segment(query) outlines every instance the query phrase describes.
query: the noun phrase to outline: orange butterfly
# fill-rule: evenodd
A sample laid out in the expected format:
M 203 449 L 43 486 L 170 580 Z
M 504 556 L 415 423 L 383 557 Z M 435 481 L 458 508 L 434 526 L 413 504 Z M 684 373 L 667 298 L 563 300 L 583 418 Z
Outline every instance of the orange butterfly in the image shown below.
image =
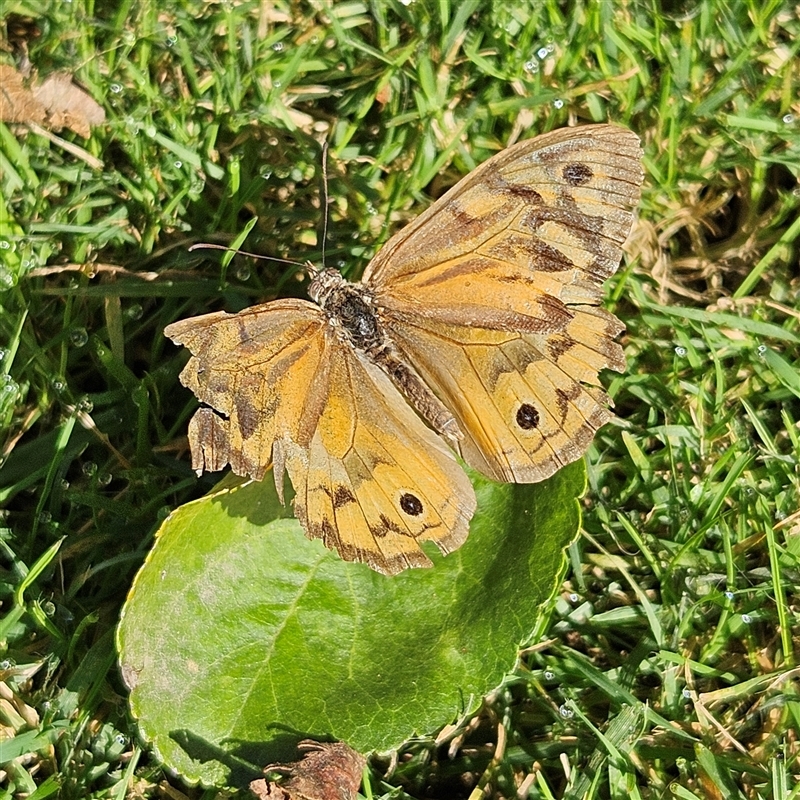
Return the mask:
M 639 197 L 643 175 L 639 138 L 631 131 L 608 124 L 558 130 L 514 145 L 487 160 L 389 241 L 368 265 L 360 283 L 349 283 L 335 269 L 317 272 L 308 290 L 314 303 L 297 299 L 276 300 L 235 314 L 213 313 L 170 324 L 164 333 L 193 353 L 180 379 L 204 404 L 188 425 L 194 469 L 219 470 L 229 463 L 236 474 L 261 480 L 271 462 L 280 497 L 286 470 L 295 489 L 295 512 L 309 537 L 320 539 L 347 560 L 362 561 L 386 575 L 431 562 L 417 543 L 430 539 L 446 554 L 463 544 L 476 506 L 474 490 L 445 442 L 473 468 L 495 480 L 521 483 L 541 481 L 584 454 L 596 430 L 611 417 L 597 374 L 604 368 L 624 370 L 624 354 L 615 339 L 624 326 L 600 307 L 603 281 L 617 269 Z

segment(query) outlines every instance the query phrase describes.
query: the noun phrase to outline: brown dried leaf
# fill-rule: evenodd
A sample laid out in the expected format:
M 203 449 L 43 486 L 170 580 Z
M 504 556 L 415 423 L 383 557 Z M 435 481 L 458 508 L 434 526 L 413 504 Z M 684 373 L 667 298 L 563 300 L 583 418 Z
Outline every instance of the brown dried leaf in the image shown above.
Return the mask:
M 47 77 L 43 83 L 33 89 L 34 98 L 45 108 L 47 115 L 47 126 L 56 130 L 66 127 L 86 139 L 91 135 L 91 126 L 101 125 L 105 120 L 105 111 L 88 93 L 73 83 L 70 75 L 61 73 L 53 73 Z
M 71 76 L 67 74 L 55 73 L 47 77 L 44 82 L 30 89 L 25 86 L 22 75 L 10 65 L 0 65 L 0 121 L 34 124 L 53 130 L 68 128 L 84 138 L 89 138 L 92 126 L 102 124 L 105 120 L 105 111 L 88 93 L 73 83 Z
M 46 118 L 46 111 L 42 105 L 24 85 L 22 74 L 9 65 L 0 64 L 0 121 L 15 123 L 32 123 L 43 124 Z
M 362 755 L 342 742 L 332 743 L 322 743 L 311 740 L 299 742 L 298 749 L 306 754 L 301 760 L 286 764 L 272 764 L 264 768 L 266 772 L 285 772 L 289 780 L 278 783 L 261 779 L 251 782 L 250 790 L 258 800 L 355 800 L 366 760 Z

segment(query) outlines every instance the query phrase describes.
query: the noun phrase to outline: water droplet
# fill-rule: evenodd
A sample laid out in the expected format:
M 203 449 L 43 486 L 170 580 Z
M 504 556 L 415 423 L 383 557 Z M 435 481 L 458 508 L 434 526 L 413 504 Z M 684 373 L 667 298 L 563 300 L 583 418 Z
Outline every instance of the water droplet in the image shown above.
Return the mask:
M 0 663 L 0 670 L 7 670 L 11 669 L 14 665 L 13 661 L 9 659 L 3 659 Z
M 569 597 L 570 602 L 575 603 L 579 601 L 579 595 L 576 593 L 571 593 L 570 592 Z
M 81 468 L 84 475 L 91 477 L 95 475 L 97 471 L 97 463 L 90 461 L 88 461 L 83 464 Z
M 544 676 L 546 680 L 551 680 L 555 679 L 555 673 L 551 670 L 547 670 L 544 672 Z
M 686 348 L 682 346 L 675 346 L 674 351 L 677 356 L 682 357 L 686 356 L 687 352 Z
M 553 53 L 555 49 L 555 45 L 553 41 L 548 41 L 545 46 L 549 55 Z
M 247 264 L 241 264 L 236 267 L 235 274 L 238 279 L 243 282 L 249 280 L 251 273 L 250 266 Z
M 69 489 L 70 484 L 68 480 L 64 479 L 62 479 L 59 484 L 62 491 L 65 491 Z
M 763 344 L 759 344 L 756 349 L 759 356 L 762 357 L 766 354 L 767 350 L 767 346 Z
M 93 403 L 88 396 L 84 396 L 77 403 L 76 407 L 79 412 L 88 414 L 93 411 Z
M 682 696 L 686 699 L 691 699 L 692 693 L 690 689 L 686 688 L 685 687 L 682 691 Z
M 734 598 L 734 592 L 728 590 L 724 592 L 724 594 L 727 600 L 732 601 Z
M 101 472 L 97 477 L 97 484 L 102 487 L 107 486 L 112 482 L 113 476 L 108 472 Z
M 47 617 L 51 617 L 55 614 L 56 608 L 55 604 L 51 601 L 46 601 L 41 604 L 42 609 Z
M 407 7 L 411 6 L 413 4 L 414 0 L 400 0 L 401 4 Z
M 178 40 L 178 36 L 173 34 L 166 37 L 166 43 L 168 47 L 172 47 L 177 44 Z
M 89 337 L 85 328 L 76 328 L 70 332 L 69 336 L 71 344 L 76 347 L 82 347 L 86 345 Z
M 261 172 L 261 178 L 265 180 L 269 180 L 272 176 L 272 171 L 267 169 L 266 169 Z
M 43 510 L 45 511 L 40 512 L 38 516 L 38 520 L 40 524 L 48 524 L 52 519 L 52 515 L 49 511 Z
M 178 169 L 182 168 L 183 164 L 182 161 L 178 160 L 177 159 L 174 163 L 174 167 Z
M 109 90 L 114 94 L 118 94 L 122 93 L 123 89 L 122 85 L 118 83 L 113 83 L 109 85 Z
M 558 110 L 562 109 L 564 105 L 564 101 L 561 99 L 557 99 L 553 101 L 553 106 Z
M 66 388 L 66 383 L 62 380 L 57 378 L 52 380 L 51 385 L 54 391 L 59 394 L 63 392 Z
M 549 53 L 546 47 L 541 47 L 537 50 L 536 54 L 539 59 L 542 60 L 546 59 Z
M 280 80 L 275 80 L 273 83 L 274 88 L 278 89 L 282 87 L 282 81 Z
M 275 42 L 272 46 L 273 51 L 278 52 L 282 52 L 284 49 L 284 43 L 279 41 L 280 42 Z
M 114 737 L 114 741 L 118 746 L 123 747 L 127 744 L 127 737 L 122 734 L 118 732 Z
M 163 520 L 167 518 L 170 514 L 172 509 L 168 506 L 162 506 L 157 513 L 157 517 L 159 520 Z
M 122 40 L 125 45 L 128 46 L 135 44 L 136 40 L 136 35 L 130 30 L 125 30 L 122 34 Z
M 0 249 L 5 250 L 10 250 L 11 248 L 11 243 L 6 240 L 0 240 Z
M 125 314 L 127 318 L 134 321 L 138 320 L 142 317 L 143 313 L 143 309 L 140 303 L 132 303 L 126 310 Z
M 574 717 L 574 711 L 565 704 L 559 707 L 558 712 L 560 716 L 564 719 L 570 719 Z
M 788 113 L 783 116 L 782 120 L 785 124 L 789 125 L 795 122 L 795 117 L 792 113 Z
M 741 615 L 741 619 L 743 623 L 748 624 L 752 623 L 752 618 L 748 613 L 747 615 L 746 613 Z
M 16 278 L 7 268 L 0 266 L 0 288 L 13 288 L 16 284 Z
M 9 374 L 0 375 L 0 393 L 7 397 L 16 396 L 19 391 L 19 386 Z

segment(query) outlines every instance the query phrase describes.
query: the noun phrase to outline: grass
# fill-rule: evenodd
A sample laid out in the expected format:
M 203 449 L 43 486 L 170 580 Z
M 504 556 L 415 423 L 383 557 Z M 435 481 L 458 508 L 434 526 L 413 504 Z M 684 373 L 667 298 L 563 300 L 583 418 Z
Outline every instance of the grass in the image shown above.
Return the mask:
M 302 293 L 291 267 L 238 257 L 229 264 L 186 248 L 197 240 L 228 244 L 257 216 L 244 248 L 301 262 L 321 260 L 321 139 L 329 142 L 330 233 L 325 260 L 355 277 L 381 242 L 455 180 L 511 140 L 576 121 L 618 120 L 643 136 L 648 177 L 626 264 L 609 286 L 609 305 L 626 323 L 627 373 L 608 378 L 620 420 L 602 430 L 591 450 L 583 536 L 571 547 L 568 579 L 554 607 L 537 621 L 519 666 L 488 699 L 481 714 L 403 748 L 393 766 L 376 758 L 361 791 L 372 798 L 736 798 L 782 800 L 800 797 L 798 655 L 800 386 L 798 240 L 800 233 L 800 17 L 783 2 L 597 3 L 364 2 L 191 3 L 6 3 L 3 63 L 20 64 L 25 53 L 40 74 L 69 71 L 106 108 L 107 122 L 88 139 L 0 124 L 0 500 L 1 508 L 0 798 L 224 798 L 224 791 L 183 787 L 140 745 L 115 665 L 112 632 L 127 589 L 167 512 L 210 488 L 217 476 L 194 478 L 183 439 L 193 403 L 176 379 L 184 357 L 161 336 L 167 322 L 212 308 L 239 309 L 261 299 Z

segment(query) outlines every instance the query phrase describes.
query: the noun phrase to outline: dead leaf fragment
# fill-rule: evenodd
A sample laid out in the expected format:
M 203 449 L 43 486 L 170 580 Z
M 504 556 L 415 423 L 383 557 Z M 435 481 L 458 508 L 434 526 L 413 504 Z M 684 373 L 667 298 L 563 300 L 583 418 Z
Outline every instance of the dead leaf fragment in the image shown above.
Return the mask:
M 34 124 L 53 130 L 68 128 L 86 139 L 90 136 L 92 126 L 101 125 L 105 120 L 105 111 L 89 94 L 74 83 L 70 75 L 62 73 L 52 73 L 40 84 L 27 88 L 20 73 L 10 65 L 0 65 L 0 121 Z
M 46 112 L 42 105 L 24 85 L 22 74 L 9 65 L 0 64 L 0 122 L 24 123 L 31 122 L 41 124 L 45 122 Z
M 273 764 L 266 766 L 264 772 L 281 772 L 286 774 L 287 780 L 278 783 L 264 779 L 252 781 L 249 788 L 257 800 L 355 800 L 366 761 L 362 755 L 342 742 L 328 743 L 305 740 L 299 743 L 298 748 L 305 755 L 300 761 L 284 764 Z

